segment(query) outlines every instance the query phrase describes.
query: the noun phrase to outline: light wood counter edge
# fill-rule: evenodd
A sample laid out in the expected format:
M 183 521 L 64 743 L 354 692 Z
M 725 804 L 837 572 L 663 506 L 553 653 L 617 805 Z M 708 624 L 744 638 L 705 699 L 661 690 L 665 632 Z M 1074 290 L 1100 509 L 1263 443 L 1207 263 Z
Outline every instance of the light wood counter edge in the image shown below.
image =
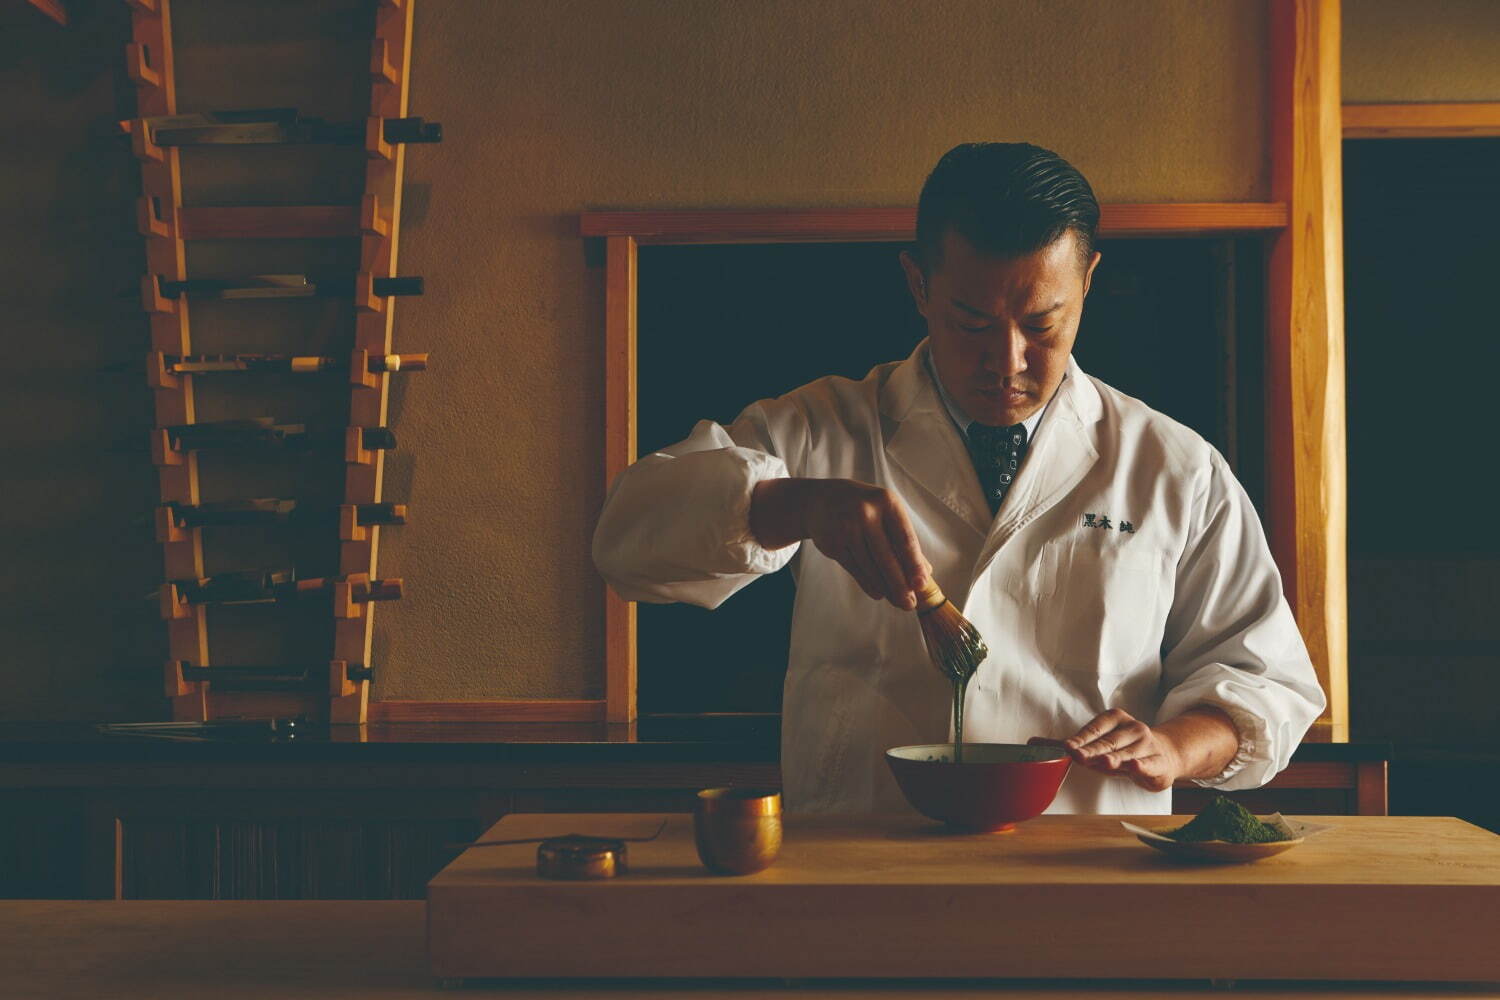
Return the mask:
M 564 1000 L 584 996 L 636 1000 L 663 995 L 660 986 L 583 983 L 577 989 L 484 983 L 457 991 L 443 989 L 426 973 L 422 901 L 97 901 L 5 900 L 0 901 L 0 969 L 7 998 L 61 1000 L 102 997 L 171 1000 L 178 997 L 383 1000 L 442 997 L 452 1000 L 492 996 L 523 1000 Z M 1203 983 L 1148 983 L 1135 988 L 1117 982 L 1046 984 L 1031 982 L 953 985 L 801 984 L 768 983 L 762 988 L 706 984 L 667 991 L 673 1000 L 827 998 L 854 1000 L 916 996 L 956 1000 L 998 996 L 1131 1000 L 1165 997 L 1188 1000 L 1320 998 L 1324 1000 L 1500 996 L 1500 984 L 1451 986 L 1281 984 L 1276 986 L 1241 983 L 1231 994 Z

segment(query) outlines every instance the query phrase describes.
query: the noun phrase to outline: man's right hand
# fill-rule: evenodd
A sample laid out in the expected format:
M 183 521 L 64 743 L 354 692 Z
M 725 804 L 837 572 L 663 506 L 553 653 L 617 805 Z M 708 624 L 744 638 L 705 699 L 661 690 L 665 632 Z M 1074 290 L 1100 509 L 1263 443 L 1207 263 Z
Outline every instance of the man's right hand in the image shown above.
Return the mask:
M 765 548 L 780 548 L 802 539 L 811 539 L 821 552 L 841 565 L 872 599 L 885 599 L 904 611 L 916 609 L 915 592 L 931 574 L 931 567 L 922 553 L 903 504 L 893 492 L 875 485 L 847 479 L 803 479 L 781 478 L 762 481 L 753 489 L 750 516 L 751 531 Z

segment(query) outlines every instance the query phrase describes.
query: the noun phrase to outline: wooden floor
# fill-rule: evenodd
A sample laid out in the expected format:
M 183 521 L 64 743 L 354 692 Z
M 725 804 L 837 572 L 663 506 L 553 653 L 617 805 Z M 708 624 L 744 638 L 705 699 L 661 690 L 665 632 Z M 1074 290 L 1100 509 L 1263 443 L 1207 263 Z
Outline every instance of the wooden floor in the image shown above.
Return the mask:
M 1204 982 L 1156 982 L 900 984 L 775 982 L 663 984 L 659 983 L 469 984 L 461 991 L 441 988 L 427 973 L 424 936 L 424 903 L 411 901 L 0 901 L 0 994 L 8 1000 L 68 1000 L 105 997 L 133 1000 L 213 997 L 228 1000 L 403 1000 L 421 997 L 506 997 L 515 1000 L 569 1000 L 588 997 L 627 1000 L 666 997 L 670 1000 L 831 998 L 854 1000 L 916 996 L 954 1000 L 995 996 L 1130 1000 L 1261 1000 L 1317 997 L 1326 1000 L 1364 998 L 1497 997 L 1500 985 L 1441 986 L 1241 983 L 1227 991 Z

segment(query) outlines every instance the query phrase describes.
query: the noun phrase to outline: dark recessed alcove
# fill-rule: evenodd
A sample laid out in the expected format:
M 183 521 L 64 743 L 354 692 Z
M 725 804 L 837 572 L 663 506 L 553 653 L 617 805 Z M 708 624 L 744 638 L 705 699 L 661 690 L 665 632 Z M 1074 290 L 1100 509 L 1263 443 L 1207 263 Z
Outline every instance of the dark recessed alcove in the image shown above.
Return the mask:
M 712 246 L 642 246 L 638 284 L 638 452 L 643 455 L 684 438 L 699 418 L 730 423 L 744 406 L 831 373 L 860 379 L 876 364 L 906 357 L 925 331 L 904 284 L 896 243 L 789 243 Z M 1254 238 L 1119 239 L 1100 242 L 1102 256 L 1082 319 L 1075 355 L 1084 370 L 1195 428 L 1229 457 L 1258 506 L 1263 492 L 1264 242 Z M 687 605 L 638 606 L 639 706 L 641 713 L 778 712 L 786 664 L 793 585 L 786 571 L 756 581 L 712 612 Z
M 1489 526 L 1495 491 L 1495 372 L 1500 369 L 1500 329 L 1490 300 L 1497 263 L 1494 241 L 1500 220 L 1500 138 L 1347 141 L 1344 145 L 1346 338 L 1347 342 L 1351 726 L 1356 739 L 1391 739 L 1405 745 L 1490 744 L 1500 695 L 1500 621 L 1493 609 L 1500 569 L 1500 532 Z M 1400 810 L 1403 785 L 1392 778 L 1393 808 Z

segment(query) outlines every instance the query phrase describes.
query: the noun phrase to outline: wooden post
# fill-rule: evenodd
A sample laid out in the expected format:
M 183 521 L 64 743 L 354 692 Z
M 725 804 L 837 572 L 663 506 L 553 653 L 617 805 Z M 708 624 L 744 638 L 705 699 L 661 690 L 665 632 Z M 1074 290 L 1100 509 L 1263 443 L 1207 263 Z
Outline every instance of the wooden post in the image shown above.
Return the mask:
M 1349 733 L 1346 532 L 1346 474 L 1339 0 L 1271 0 L 1272 199 L 1288 204 L 1289 225 L 1272 240 L 1269 274 L 1267 372 L 1268 499 L 1271 547 L 1280 567 L 1286 592 L 1330 704 L 1308 738 L 1344 742 Z
M 90 899 L 119 900 L 124 898 L 123 869 L 123 831 L 119 806 L 111 794 L 90 795 L 84 814 L 87 841 L 84 860 L 85 876 L 85 889 Z
M 1389 815 L 1388 784 L 1389 761 L 1379 761 L 1362 761 L 1357 764 L 1355 812 L 1359 815 Z
M 633 236 L 606 237 L 606 339 L 605 380 L 606 434 L 605 449 L 606 485 L 636 459 L 637 396 L 636 391 L 637 351 L 637 284 L 638 244 Z M 606 720 L 610 723 L 631 723 L 636 721 L 637 662 L 636 639 L 636 605 L 619 597 L 608 585 L 604 588 L 605 608 L 605 682 Z

